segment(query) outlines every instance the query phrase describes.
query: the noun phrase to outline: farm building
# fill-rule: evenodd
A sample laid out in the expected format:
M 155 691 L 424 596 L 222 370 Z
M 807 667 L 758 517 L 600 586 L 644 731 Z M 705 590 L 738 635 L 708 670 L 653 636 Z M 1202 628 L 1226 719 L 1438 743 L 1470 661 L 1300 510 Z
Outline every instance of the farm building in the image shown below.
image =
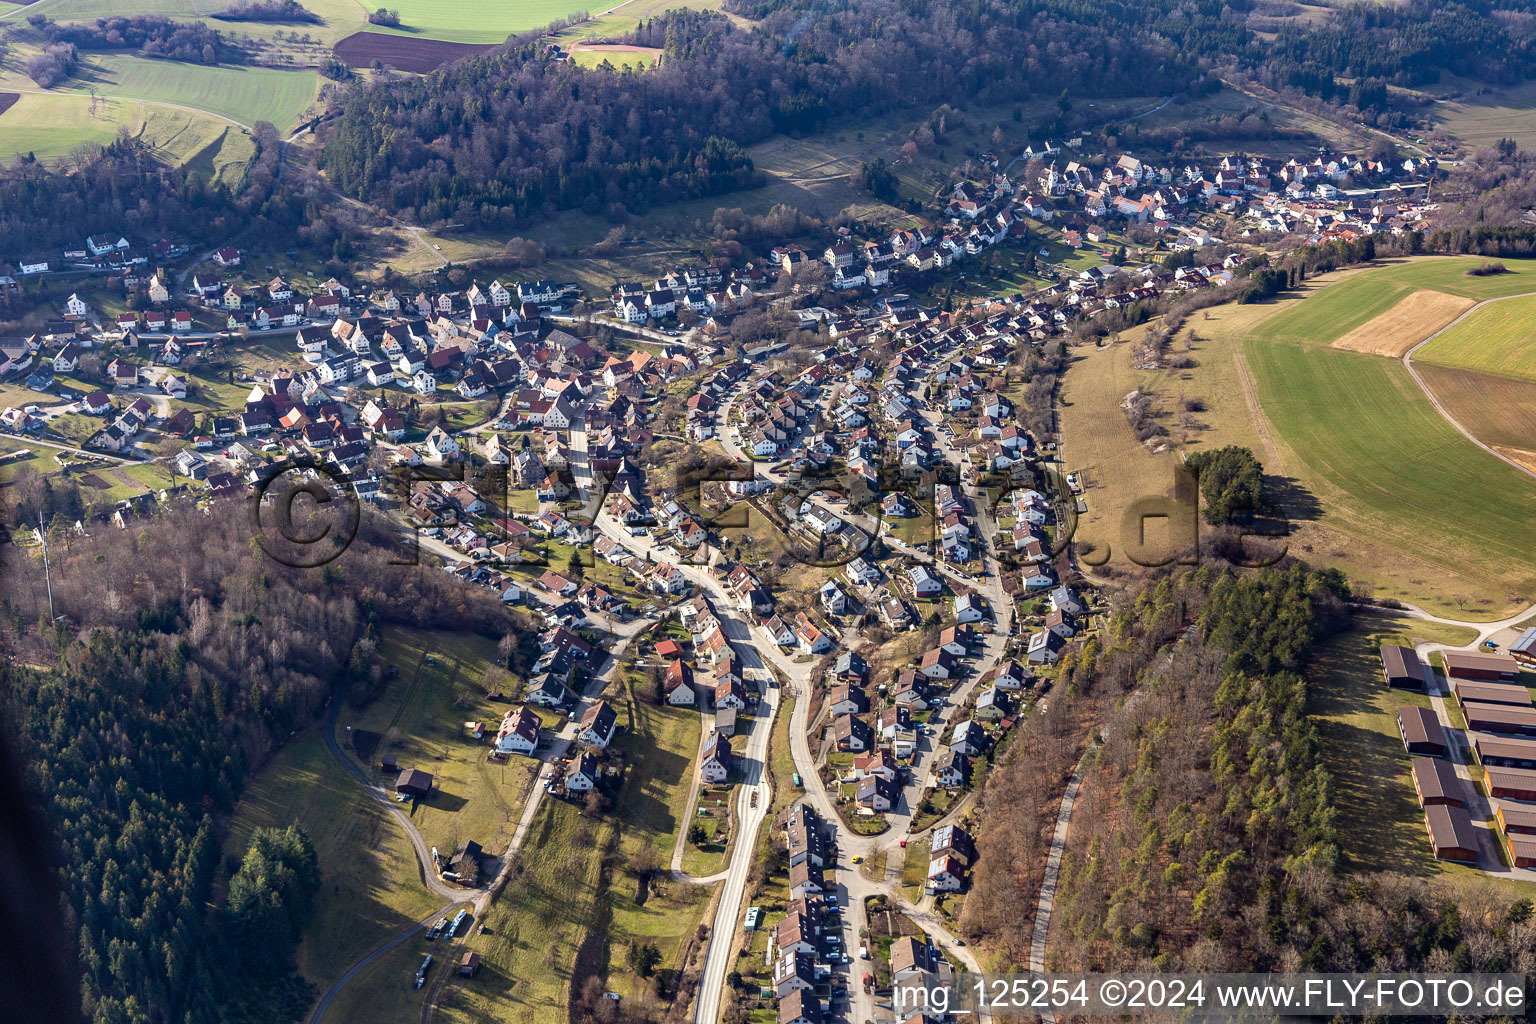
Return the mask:
M 422 799 L 429 795 L 433 787 L 434 779 L 431 774 L 420 769 L 410 768 L 401 772 L 396 783 L 396 792 L 417 799 Z
M 1462 806 L 1464 799 L 1464 789 L 1452 765 L 1445 760 L 1425 757 L 1412 757 L 1411 762 L 1411 771 L 1416 792 L 1421 806 L 1445 805 Z
M 1536 769 L 1536 741 L 1479 735 L 1474 738 L 1474 746 L 1480 763 L 1485 767 L 1502 767 L 1528 769 Z
M 480 955 L 474 951 L 466 951 L 461 958 L 457 968 L 458 975 L 466 977 L 474 977 L 480 966 Z
M 1519 671 L 1519 664 L 1510 655 L 1480 652 L 1446 651 L 1444 657 L 1446 671 L 1449 678 L 1488 681 L 1515 681 Z
M 1536 668 L 1536 625 L 1526 629 L 1516 641 L 1510 645 L 1508 652 L 1517 662 L 1527 668 Z
M 1381 647 L 1380 656 L 1386 681 L 1389 687 L 1407 689 L 1422 692 L 1425 686 L 1423 667 L 1415 652 L 1407 647 L 1389 645 Z
M 477 882 L 480 871 L 480 860 L 483 853 L 481 845 L 474 841 L 466 841 L 448 862 L 448 870 L 456 874 L 463 883 L 472 885 Z
M 1536 835 L 1536 809 L 1498 805 L 1494 810 L 1500 829 L 1507 834 Z
M 1478 844 L 1470 816 L 1466 810 L 1458 805 L 1434 804 L 1425 808 L 1426 825 L 1434 855 L 1437 859 L 1476 863 L 1478 855 Z
M 1404 707 L 1399 709 L 1398 716 L 1399 729 L 1407 752 L 1411 755 L 1422 755 L 1432 757 L 1444 757 L 1448 751 L 1443 730 L 1434 712 L 1428 709 L 1416 707 Z
M 1505 845 L 1511 862 L 1515 867 L 1522 868 L 1536 867 L 1536 838 L 1518 834 L 1510 834 L 1506 833 L 1504 839 Z
M 1536 801 L 1536 771 L 1514 768 L 1486 767 L 1485 772 L 1485 783 L 1490 796 L 1496 798 L 1527 801 Z M 1536 811 L 1526 812 L 1536 815 Z
M 1489 683 L 1457 680 L 1453 682 L 1453 690 L 1457 698 L 1464 706 L 1467 701 L 1480 701 L 1486 703 L 1528 707 L 1533 704 L 1528 690 L 1523 687 L 1497 683 Z
M 1536 735 L 1536 707 L 1523 707 L 1504 704 L 1493 704 L 1480 701 L 1470 700 L 1461 703 L 1469 729 L 1487 732 L 1528 735 Z

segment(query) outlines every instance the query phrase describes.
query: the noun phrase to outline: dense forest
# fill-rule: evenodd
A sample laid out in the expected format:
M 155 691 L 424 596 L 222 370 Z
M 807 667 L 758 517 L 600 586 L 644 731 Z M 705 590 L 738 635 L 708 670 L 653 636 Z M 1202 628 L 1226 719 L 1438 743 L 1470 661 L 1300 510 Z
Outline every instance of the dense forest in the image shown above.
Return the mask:
M 255 124 L 256 155 L 239 185 L 211 184 L 203 175 L 163 164 L 135 140 L 122 136 L 105 147 L 84 146 L 71 155 L 65 172 L 51 170 L 35 160 L 23 158 L 0 171 L 0 252 L 16 255 L 45 255 L 62 247 L 77 247 L 91 230 L 111 229 L 140 244 L 165 239 L 195 245 L 223 245 L 247 233 L 283 237 L 337 261 L 329 272 L 347 273 L 343 260 L 360 231 L 354 209 L 323 204 L 323 195 L 297 175 L 278 176 L 281 148 L 277 132 L 268 122 Z M 49 217 L 38 218 L 37 210 L 49 210 Z
M 425 568 L 390 564 L 398 555 L 388 526 L 366 516 L 353 547 L 325 570 L 288 569 L 270 560 L 252 542 L 244 502 L 225 502 L 208 512 L 170 508 L 126 531 L 97 524 L 88 538 L 66 533 L 52 544 L 53 594 L 63 624 L 50 629 L 42 568 L 15 547 L 5 548 L 7 586 L 0 612 L 6 650 L 0 681 L 9 733 L 27 770 L 26 783 L 55 834 L 56 866 L 67 904 L 61 921 L 77 934 L 65 944 L 78 952 L 83 1013 L 98 1024 L 289 1021 L 313 999 L 310 986 L 292 970 L 292 954 L 318 880 L 308 839 L 294 830 L 258 834 L 228 883 L 226 904 L 211 915 L 205 910 L 220 872 L 221 827 L 248 776 L 293 730 L 312 723 L 335 694 L 371 692 L 370 680 L 387 672 L 375 654 L 377 635 L 393 623 L 472 630 L 503 639 L 510 659 L 527 657 L 514 639 L 528 634 L 496 596 Z
M 945 101 L 1010 102 L 1031 94 L 1056 95 L 1065 81 L 1082 97 L 1178 91 L 1198 74 L 1169 47 L 1148 43 L 1088 20 L 1077 23 L 1050 10 L 1023 11 L 996 0 L 981 0 L 964 13 L 944 5 L 905 5 L 892 0 L 859 0 L 851 5 L 780 25 L 771 19 L 758 31 L 742 31 L 720 16 L 677 10 L 640 25 L 629 41 L 663 50 L 661 68 L 647 73 L 620 73 L 543 60 L 537 35 L 422 77 L 353 86 L 326 137 L 320 164 L 339 188 L 423 222 L 446 220 L 500 226 L 518 225 L 547 211 L 576 208 L 621 218 L 657 203 L 732 191 L 759 180 L 741 148 L 777 133 L 812 131 L 834 117 L 940 104 Z
M 241 60 L 244 54 L 218 31 L 203 23 L 174 20 L 158 15 L 134 14 L 99 18 L 92 21 L 53 22 L 44 20 L 41 26 L 44 37 L 52 44 L 69 44 L 84 50 L 131 50 L 145 56 L 208 64 Z
M 1108 0 L 987 0 L 914 6 L 890 0 L 728 0 L 727 9 L 757 22 L 747 31 L 716 15 L 678 10 L 643 23 L 624 41 L 663 50 L 661 68 L 643 74 L 546 60 L 536 32 L 427 76 L 356 83 L 341 97 L 319 161 L 340 189 L 416 220 L 513 228 L 555 210 L 578 208 L 618 221 L 668 201 L 721 194 L 761 180 L 741 149 L 775 134 L 812 132 L 830 120 L 948 104 L 990 104 L 1040 98 L 1194 94 L 1213 87 L 1212 69 L 1348 106 L 1374 121 L 1392 104 L 1388 86 L 1420 86 L 1448 73 L 1506 85 L 1536 68 L 1536 26 L 1524 0 L 1446 4 L 1417 0 L 1400 6 L 1348 5 L 1321 18 L 1286 19 L 1276 35 L 1250 17 L 1249 4 L 1216 0 L 1128 5 Z M 1049 135 L 1065 126 L 1059 119 L 1039 126 Z

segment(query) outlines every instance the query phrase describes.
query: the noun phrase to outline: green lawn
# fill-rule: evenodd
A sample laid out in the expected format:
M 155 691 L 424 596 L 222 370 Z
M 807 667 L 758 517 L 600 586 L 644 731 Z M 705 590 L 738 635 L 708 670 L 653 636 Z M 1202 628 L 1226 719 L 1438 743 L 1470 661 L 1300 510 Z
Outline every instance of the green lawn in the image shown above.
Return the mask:
M 425 800 L 404 806 L 428 843 L 446 852 L 469 840 L 479 842 L 490 855 L 502 852 L 511 838 L 534 773 L 534 761 L 515 755 L 502 765 L 488 761 L 489 744 L 472 739 L 461 727 L 465 721 L 483 721 L 493 730 L 507 708 L 484 700 L 481 680 L 487 668 L 497 663 L 495 643 L 480 636 L 392 628 L 384 634 L 381 652 L 400 672 L 382 696 L 361 711 L 343 707 L 338 722 L 338 738 L 344 740 L 347 725 L 382 735 L 377 755 L 395 754 L 401 767 L 418 767 L 435 775 L 435 791 Z M 371 771 L 377 762 L 372 758 L 364 767 Z
M 927 837 L 910 843 L 902 853 L 904 854 L 901 883 L 909 899 L 916 901 L 921 898 L 924 885 L 932 846 Z
M 63 157 L 78 146 L 88 143 L 108 144 L 116 137 L 119 127 L 130 124 L 133 115 L 132 104 L 118 100 L 111 100 L 99 105 L 95 115 L 90 112 L 88 100 L 77 96 L 22 94 L 17 102 L 0 116 L 0 154 L 9 159 L 12 155 L 31 153 L 41 160 L 50 161 Z
M 89 54 L 80 72 L 60 89 L 83 94 L 93 88 L 105 95 L 182 105 L 206 111 L 251 127 L 259 120 L 271 121 L 281 132 L 293 128 L 314 99 L 318 88 L 319 77 L 311 71 L 221 65 L 214 66 L 112 54 Z
M 1484 580 L 1481 605 L 1466 612 L 1489 617 L 1523 595 L 1536 595 L 1536 565 L 1529 542 L 1531 522 L 1536 521 L 1536 483 L 1464 439 L 1433 408 L 1403 366 L 1396 361 L 1334 349 L 1275 341 L 1265 322 L 1242 346 L 1266 417 L 1302 464 L 1301 482 L 1328 510 L 1329 517 L 1350 530 L 1459 573 Z M 1295 307 L 1302 310 L 1329 294 L 1327 290 Z M 1297 316 L 1288 311 L 1274 318 L 1294 325 Z
M 440 996 L 437 1019 L 452 1024 L 476 1024 L 491 1020 L 519 1021 L 525 1024 L 567 1024 L 566 994 L 577 952 L 589 929 L 606 925 L 606 914 L 602 914 L 601 851 L 614 842 L 614 823 L 585 818 L 574 805 L 558 800 L 546 800 L 534 819 L 519 860 L 522 865 L 487 913 L 483 930 L 472 935 L 466 946 L 481 953 L 482 967 L 476 979 L 450 982 Z
M 386 810 L 336 762 L 325 747 L 320 725 L 304 732 L 255 775 L 237 807 L 224 844 L 225 853 L 242 856 L 256 827 L 301 825 L 315 845 L 324 882 L 317 897 L 315 915 L 297 955 L 299 970 L 323 991 L 359 956 L 430 912 L 442 903 L 420 883 L 416 859 L 404 832 L 388 816 Z
M 383 31 L 467 43 L 501 43 L 512 33 L 543 27 L 556 20 L 590 8 L 573 0 L 522 0 L 516 4 L 502 0 L 391 0 L 386 6 L 400 14 L 401 29 L 393 30 L 378 26 L 363 26 L 369 31 Z
M 1418 351 L 1414 360 L 1536 381 L 1536 296 L 1514 298 L 1490 304 L 1476 310 Z M 1527 280 L 1528 286 L 1536 291 L 1536 280 Z
M 654 942 L 662 955 L 661 970 L 679 970 L 714 889 L 672 882 L 663 875 L 642 888 L 635 866 L 644 862 L 666 866 L 686 802 L 699 728 L 697 712 L 634 702 L 627 695 L 615 697 L 624 729 L 615 744 L 624 768 L 622 787 L 610 809 L 588 817 L 572 804 L 549 798 L 539 810 L 509 882 L 487 916 L 485 930 L 468 942 L 484 959 L 480 976 L 471 981 L 453 980 L 440 998 L 441 1019 L 452 1022 L 514 1020 L 531 1024 L 565 1024 L 566 997 L 580 954 L 581 974 L 594 973 L 629 1002 L 650 1000 L 649 986 L 625 964 L 630 942 Z
M 1510 273 L 1483 277 L 1468 277 L 1465 271 L 1484 262 L 1480 257 L 1445 257 L 1402 262 L 1348 277 L 1265 321 L 1255 329 L 1254 336 L 1271 340 L 1315 344 L 1332 342 L 1384 312 L 1415 290 L 1427 288 L 1480 300 L 1536 290 L 1536 261 L 1505 260 Z

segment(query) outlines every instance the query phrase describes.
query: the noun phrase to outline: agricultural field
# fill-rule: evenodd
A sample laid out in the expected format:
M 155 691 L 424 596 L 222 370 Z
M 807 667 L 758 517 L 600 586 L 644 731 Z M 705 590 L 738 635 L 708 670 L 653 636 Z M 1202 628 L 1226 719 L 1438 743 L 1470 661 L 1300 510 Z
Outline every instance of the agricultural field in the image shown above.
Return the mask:
M 1475 304 L 1475 300 L 1430 289 L 1421 289 L 1411 293 L 1387 310 L 1332 342 L 1332 348 L 1398 358 L 1442 328 Z
M 517 3 L 508 3 L 503 0 L 391 0 L 385 6 L 399 13 L 401 24 L 399 29 L 382 26 L 368 26 L 371 31 L 466 43 L 500 44 L 511 34 L 539 28 L 572 14 L 588 10 L 588 6 L 569 0 L 523 0 Z
M 36 0 L 28 6 L 0 3 L 0 21 L 21 21 L 28 13 L 43 13 L 57 21 L 82 20 L 122 13 L 126 5 L 135 12 L 189 19 L 206 18 L 231 6 L 230 0 L 137 0 L 129 5 L 116 0 Z M 321 20 L 317 23 L 277 23 L 242 21 L 210 20 L 210 24 L 227 34 L 273 41 L 278 33 L 307 35 L 319 45 L 328 46 L 347 35 L 366 26 L 366 14 L 379 6 L 366 7 L 357 0 L 303 0 L 303 6 Z M 293 51 L 292 41 L 284 39 L 284 50 Z
M 57 90 L 84 94 L 94 89 L 100 94 L 196 108 L 249 127 L 262 120 L 273 123 L 281 133 L 293 129 L 316 97 L 319 79 L 312 71 L 232 66 L 212 66 L 121 55 L 91 54 L 84 60 L 81 72 Z
M 1387 261 L 1384 266 L 1367 271 L 1356 270 L 1334 279 L 1340 281 L 1304 303 L 1288 304 L 1266 321 L 1262 334 L 1265 340 L 1310 344 L 1330 344 L 1386 312 L 1419 289 L 1430 289 L 1479 301 L 1536 290 L 1536 261 L 1505 261 L 1510 273 L 1470 278 L 1465 272 L 1484 261 L 1473 257 L 1431 257 L 1422 259 Z
M 1443 574 L 1483 581 L 1481 599 L 1464 610 L 1470 615 L 1491 617 L 1524 595 L 1536 594 L 1536 567 L 1529 547 L 1529 525 L 1536 516 L 1536 482 L 1469 443 L 1437 413 L 1402 364 L 1359 354 L 1268 340 L 1265 321 L 1243 345 L 1243 355 L 1251 369 L 1261 412 L 1287 451 L 1286 467 L 1319 502 L 1330 524 L 1440 566 Z
M 587 21 L 567 27 L 554 34 L 553 38 L 569 48 L 573 43 L 608 41 L 632 31 L 643 20 L 648 20 L 666 10 L 681 9 L 715 11 L 720 9 L 720 0 L 630 0 L 610 7 L 603 11 L 596 11 L 576 5 L 566 4 L 565 9 L 569 11 L 589 10 L 592 15 Z M 526 27 L 536 28 L 550 23 L 553 17 L 546 17 Z M 740 26 L 747 26 L 747 22 L 734 15 L 726 15 Z M 539 0 L 548 7 L 551 0 Z
M 1131 434 L 1118 403 L 1138 385 L 1152 396 L 1152 417 L 1166 428 L 1176 450 L 1237 444 L 1255 451 L 1291 528 L 1285 545 L 1291 554 L 1341 569 L 1362 592 L 1399 597 L 1451 617 L 1493 618 L 1532 590 L 1530 566 L 1497 558 L 1482 533 L 1468 534 L 1463 517 L 1480 521 L 1492 491 L 1520 503 L 1536 492 L 1517 471 L 1478 450 L 1439 417 L 1398 362 L 1313 345 L 1260 343 L 1278 322 L 1291 337 L 1302 314 L 1348 285 L 1358 303 L 1372 300 L 1350 283 L 1375 274 L 1400 275 L 1414 267 L 1426 286 L 1448 291 L 1447 280 L 1461 273 L 1454 261 L 1436 259 L 1369 271 L 1351 269 L 1308 280 L 1300 289 L 1268 304 L 1214 306 L 1193 316 L 1170 347 L 1182 368 L 1132 371 L 1126 345 L 1112 362 L 1103 349 L 1079 349 L 1063 381 L 1061 416 L 1065 469 L 1086 469 L 1088 513 L 1080 518 L 1079 537 L 1101 544 L 1116 533 L 1132 492 L 1165 493 L 1171 479 L 1168 456 L 1153 456 Z M 1519 516 L 1502 518 L 1495 508 L 1489 521 L 1501 546 L 1514 542 Z M 1389 423 L 1378 411 L 1385 405 L 1395 414 L 1386 428 L 1361 432 L 1359 423 Z M 1428 451 L 1438 452 L 1432 473 L 1411 472 Z M 1292 435 L 1293 422 L 1305 424 L 1309 414 L 1319 417 L 1305 437 Z M 1316 405 L 1291 416 L 1284 407 L 1292 398 Z M 1346 380 L 1324 379 L 1335 366 L 1354 370 Z M 1106 467 L 1111 478 L 1131 485 L 1104 486 Z M 1448 464 L 1458 479 L 1448 482 L 1440 475 Z M 1110 565 L 1128 567 L 1117 548 Z M 1326 332 L 1329 318 L 1311 315 Z M 1384 393 L 1366 383 L 1393 385 Z M 1186 399 L 1198 410 L 1184 415 Z
M 1471 99 L 1461 98 L 1443 100 L 1435 104 L 1431 115 L 1445 130 L 1472 150 L 1490 146 L 1502 138 L 1511 138 L 1522 148 L 1527 149 L 1536 144 L 1536 84 L 1525 83 L 1514 87 Z
M 1516 450 L 1529 456 L 1536 451 L 1536 383 L 1499 375 L 1416 362 L 1415 368 L 1428 388 L 1454 419 L 1480 440 L 1497 448 Z
M 1536 297 L 1524 295 L 1482 305 L 1413 354 L 1415 363 L 1429 363 L 1536 381 Z M 1536 291 L 1536 278 L 1528 280 L 1526 290 Z
M 24 94 L 0 115 L 0 158 L 7 160 L 18 154 L 31 154 L 44 161 L 52 161 L 63 157 L 79 146 L 90 143 L 105 145 L 114 139 L 121 128 L 128 127 L 131 132 L 137 123 L 135 105 L 123 100 L 103 100 L 92 113 L 88 99 L 76 96 Z
M 391 35 L 383 32 L 370 30 L 357 32 L 337 42 L 334 48 L 336 56 L 350 67 L 359 69 L 372 67 L 375 61 L 396 71 L 424 74 L 444 65 L 491 48 L 492 44 L 478 44 Z

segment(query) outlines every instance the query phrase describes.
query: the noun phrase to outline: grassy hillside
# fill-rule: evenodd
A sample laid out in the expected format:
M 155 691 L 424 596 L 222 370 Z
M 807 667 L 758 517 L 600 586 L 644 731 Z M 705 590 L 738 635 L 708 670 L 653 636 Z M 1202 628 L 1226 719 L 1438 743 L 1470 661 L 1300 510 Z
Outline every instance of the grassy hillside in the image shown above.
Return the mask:
M 96 54 L 88 57 L 80 74 L 60 89 L 84 94 L 94 88 L 98 93 L 193 107 L 250 126 L 260 119 L 271 122 L 281 131 L 293 128 L 315 98 L 319 77 L 310 71 L 228 66 L 210 66 L 129 56 Z
M 1416 362 L 1431 363 L 1536 381 L 1536 296 L 1522 296 L 1488 304 L 1475 310 L 1420 349 L 1413 357 Z M 1536 279 L 1525 277 L 1526 290 L 1536 291 Z
M 1401 363 L 1366 355 L 1265 340 L 1263 324 L 1242 347 L 1252 369 L 1264 415 L 1300 463 L 1303 481 L 1325 506 L 1331 519 L 1348 529 L 1457 572 L 1468 573 L 1487 581 L 1492 612 L 1514 596 L 1536 594 L 1536 563 L 1530 547 L 1530 523 L 1536 520 L 1536 483 L 1468 442 L 1436 412 Z
M 1375 269 L 1349 269 L 1309 280 L 1302 288 L 1268 304 L 1215 306 L 1194 316 L 1173 342 L 1172 351 L 1193 364 L 1179 369 L 1132 371 L 1125 349 L 1081 350 L 1063 381 L 1061 415 L 1067 468 L 1086 471 L 1088 514 L 1082 518 L 1082 538 L 1116 545 L 1111 565 L 1130 568 L 1118 539 L 1125 507 L 1144 492 L 1164 493 L 1170 457 L 1150 454 L 1131 434 L 1118 403 L 1138 385 L 1152 395 L 1152 411 L 1174 447 L 1189 451 L 1235 443 L 1256 452 L 1290 523 L 1289 552 L 1339 569 L 1366 592 L 1408 600 L 1452 617 L 1493 618 L 1527 595 L 1536 598 L 1536 562 L 1527 545 L 1529 515 L 1536 509 L 1536 483 L 1466 441 L 1438 415 L 1398 361 L 1317 345 L 1354 328 L 1337 322 L 1359 304 L 1372 307 L 1350 319 L 1359 324 L 1390 304 L 1377 294 L 1427 286 L 1448 292 L 1497 280 L 1461 277 L 1468 260 L 1427 259 Z M 1519 459 L 1520 422 L 1508 416 L 1511 387 L 1533 387 L 1505 377 L 1496 396 L 1462 380 L 1451 394 L 1452 414 L 1479 428 L 1498 421 L 1489 443 L 1514 445 L 1505 452 Z M 1188 399 L 1198 411 L 1182 413 Z
M 301 973 L 324 990 L 358 957 L 442 904 L 424 888 L 409 840 L 378 802 L 338 765 L 325 747 L 320 729 L 313 728 L 287 747 L 253 779 L 237 809 L 224 846 L 227 854 L 242 855 L 255 828 L 301 824 L 314 843 L 325 882 L 317 899 L 316 913 L 297 958 Z
M 100 104 L 93 115 L 88 100 L 75 96 L 22 94 L 14 105 L 0 115 L 0 155 L 7 159 L 13 155 L 30 153 L 45 161 L 57 159 L 84 143 L 106 144 L 115 137 L 120 127 L 128 126 L 132 131 L 137 125 L 135 105 L 119 100 L 109 100 Z
M 93 112 L 88 97 L 66 94 L 23 94 L 11 108 L 0 114 L 0 160 L 28 152 L 45 161 L 57 160 L 84 143 L 108 144 L 121 130 L 146 143 L 153 152 L 168 162 L 190 166 L 212 180 L 227 180 L 233 185 L 254 154 L 254 143 L 249 135 L 215 116 L 157 104 L 115 99 L 99 99 Z

